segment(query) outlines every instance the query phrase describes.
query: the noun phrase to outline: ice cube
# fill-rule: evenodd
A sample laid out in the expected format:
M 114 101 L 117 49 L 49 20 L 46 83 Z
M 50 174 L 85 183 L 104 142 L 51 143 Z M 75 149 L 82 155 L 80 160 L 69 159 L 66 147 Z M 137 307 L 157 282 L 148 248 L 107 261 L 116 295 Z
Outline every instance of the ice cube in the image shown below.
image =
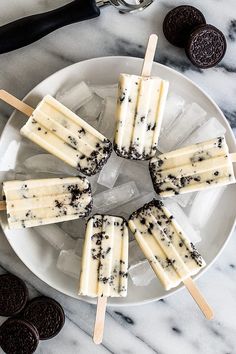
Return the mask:
M 109 139 L 113 140 L 115 128 L 116 118 L 115 120 L 116 102 L 116 98 L 112 97 L 107 97 L 104 102 L 104 106 L 102 111 L 99 117 L 98 128 L 99 131 L 105 136 Z
M 170 93 L 168 96 L 165 108 L 163 121 L 162 124 L 161 131 L 165 130 L 164 131 L 168 130 L 170 126 L 174 121 L 183 111 L 185 103 L 185 100 L 180 96 L 174 93 Z
M 199 229 L 195 229 L 195 227 L 191 224 L 190 220 L 185 213 L 181 207 L 176 203 L 171 200 L 171 199 L 168 198 L 164 200 L 164 204 L 169 210 L 173 215 L 177 222 L 186 234 L 190 241 L 194 243 L 194 244 L 200 242 L 201 240 Z
M 225 127 L 214 117 L 208 119 L 205 123 L 193 132 L 181 145 L 182 146 L 193 145 L 191 144 L 198 143 L 203 142 L 203 141 L 212 139 L 224 135 L 226 131 Z
M 183 194 L 177 195 L 172 197 L 172 200 L 178 203 L 181 207 L 185 208 L 187 205 L 191 205 L 192 202 L 196 194 L 197 193 L 185 193 L 187 194 Z
M 97 174 L 89 177 L 86 178 L 89 180 L 91 186 L 92 194 L 96 194 L 95 193 L 97 189 L 97 182 L 99 175 Z
M 92 99 L 93 95 L 93 93 L 85 82 L 81 82 L 65 90 L 63 87 L 63 90 L 58 92 L 56 95 L 56 99 L 59 101 L 71 110 L 75 112 L 82 106 L 84 105 Z
M 75 249 L 76 250 L 74 250 L 77 255 L 81 257 L 82 257 L 83 249 L 84 242 L 84 238 L 82 239 L 79 238 L 76 242 Z
M 19 141 L 14 140 L 10 142 L 4 153 L 0 158 L 0 169 L 1 171 L 6 170 L 14 169 L 16 165 L 17 158 L 17 154 L 20 148 L 20 141 Z
M 131 181 L 122 185 L 120 185 L 114 188 L 106 190 L 100 193 L 96 194 L 95 194 L 93 202 L 94 202 L 94 210 L 98 211 L 103 213 L 122 205 L 135 198 L 139 195 L 139 192 L 135 183 L 135 182 Z
M 201 230 L 206 224 L 216 208 L 226 188 L 227 187 L 218 187 L 216 188 L 215 188 L 199 192 L 197 194 L 193 201 L 191 208 L 189 212 L 189 219 L 195 228 L 197 228 Z
M 62 250 L 59 255 L 57 262 L 57 268 L 64 273 L 70 276 L 71 277 L 78 279 L 80 278 L 81 268 L 81 257 L 80 257 L 76 254 L 74 250 Z
M 79 116 L 88 122 L 88 123 L 93 125 L 94 127 L 94 123 L 97 126 L 99 116 L 103 109 L 104 101 L 101 97 L 95 94 L 94 93 L 92 99 L 78 110 L 76 112 Z
M 86 223 L 85 219 L 77 219 L 75 220 L 74 220 L 63 222 L 59 224 L 61 229 L 66 233 L 72 237 L 72 238 L 76 239 L 80 238 L 84 238 L 85 231 L 86 227 Z
M 101 97 L 102 98 L 113 97 L 117 97 L 118 91 L 118 86 L 117 84 L 113 84 L 111 85 L 98 85 L 90 86 L 91 90 Z
M 137 186 L 140 191 L 145 191 L 149 192 L 153 191 L 153 184 L 151 178 L 147 161 L 140 161 L 138 162 L 129 160 L 124 160 L 124 164 L 121 167 L 120 174 L 117 183 L 122 183 L 122 181 L 124 181 L 131 180 L 135 182 Z
M 112 209 L 112 214 L 119 215 L 120 215 L 126 218 L 129 218 L 130 215 L 139 208 L 141 208 L 144 204 L 149 202 L 156 197 L 156 195 L 154 191 L 149 193 L 145 192 L 140 193 L 140 195 L 136 198 L 129 202 L 125 204 L 120 207 L 116 208 L 113 211 Z
M 106 164 L 104 166 L 100 173 L 98 178 L 97 183 L 104 186 L 108 188 L 113 188 L 119 175 L 121 167 L 125 160 L 119 157 L 113 152 L 112 153 Z
M 186 107 L 182 114 L 180 114 L 174 122 L 170 126 L 168 130 L 160 137 L 158 147 L 161 152 L 165 152 L 170 151 L 174 149 L 181 144 L 184 140 L 188 138 L 191 133 L 200 126 L 206 121 L 206 111 L 201 108 L 197 103 L 192 103 Z
M 32 156 L 25 160 L 23 164 L 25 168 L 29 171 L 38 172 L 45 172 L 59 174 L 66 174 L 70 176 L 74 176 L 78 175 L 78 171 L 74 168 L 65 163 L 61 160 L 57 158 L 50 154 L 40 154 L 38 155 Z
M 129 244 L 129 266 L 130 268 L 135 265 L 146 259 L 138 244 L 136 240 L 132 240 Z
M 53 224 L 54 225 L 49 225 L 39 226 L 35 228 L 35 231 L 42 237 L 52 246 L 56 249 L 58 250 L 75 248 L 76 244 L 76 241 L 67 234 L 59 227 L 57 225 Z
M 149 263 L 147 260 L 145 260 L 139 263 L 134 266 L 130 267 L 129 272 L 129 274 L 131 278 L 134 285 L 139 286 L 146 286 L 150 284 L 150 283 L 156 276 Z

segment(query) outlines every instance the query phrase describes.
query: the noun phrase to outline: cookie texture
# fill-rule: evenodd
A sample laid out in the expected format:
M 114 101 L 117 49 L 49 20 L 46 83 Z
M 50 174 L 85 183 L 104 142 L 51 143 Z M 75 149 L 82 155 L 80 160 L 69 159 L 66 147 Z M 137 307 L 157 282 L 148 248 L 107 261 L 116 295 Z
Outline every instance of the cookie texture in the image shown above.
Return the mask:
M 64 325 L 65 321 L 65 316 L 64 311 L 60 304 L 54 300 L 50 298 L 41 296 L 43 297 L 38 297 L 29 302 L 22 314 L 22 318 L 33 324 L 37 329 L 39 333 L 40 340 L 44 340 L 49 339 L 57 335 L 61 330 Z
M 223 33 L 217 28 L 211 25 L 207 24 L 208 25 L 202 25 L 197 28 L 192 32 L 190 36 L 185 50 L 188 57 L 193 64 L 199 68 L 206 69 L 214 66 L 218 64 L 223 58 L 225 54 L 227 48 L 227 44 L 226 39 Z
M 3 323 L 3 324 L 0 328 L 0 345 L 3 351 L 7 354 L 31 354 L 35 352 L 37 348 L 39 341 L 39 335 L 37 329 L 31 324 L 25 321 L 18 319 L 9 319 Z
M 26 286 L 24 282 L 16 276 L 12 274 L 4 274 L 0 276 L 0 315 L 8 317 L 18 314 L 25 306 L 28 299 L 28 291 Z
M 171 10 L 166 16 L 163 23 L 163 31 L 166 38 L 169 42 L 175 46 L 184 48 L 188 40 L 190 33 L 198 26 L 206 23 L 205 18 L 201 11 L 196 8 L 192 6 L 185 5 L 181 5 Z

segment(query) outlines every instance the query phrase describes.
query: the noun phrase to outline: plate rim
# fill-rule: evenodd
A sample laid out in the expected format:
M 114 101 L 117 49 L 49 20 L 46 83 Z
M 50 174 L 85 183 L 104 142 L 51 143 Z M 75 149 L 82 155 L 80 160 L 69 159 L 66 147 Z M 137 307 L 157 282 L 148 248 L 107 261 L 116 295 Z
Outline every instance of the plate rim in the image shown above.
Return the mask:
M 232 152 L 236 152 L 236 138 L 230 125 L 223 112 L 217 104 L 209 94 L 196 83 L 182 73 L 166 65 L 154 61 L 153 66 L 164 68 L 164 70 L 167 70 L 185 80 L 199 90 L 210 102 L 223 119 L 227 127 L 227 132 L 231 137 L 234 147 Z M 74 66 L 84 63 L 88 63 L 107 60 L 118 60 L 116 59 L 131 61 L 137 61 L 141 63 L 143 60 L 142 58 L 130 56 L 104 56 L 102 57 L 92 58 L 80 61 L 67 66 L 55 72 L 44 79 L 31 89 L 24 97 L 21 101 L 27 102 L 27 99 L 32 95 L 34 90 L 39 86 L 44 84 L 46 80 L 52 79 L 61 72 L 65 71 Z M 38 278 L 53 289 L 54 289 L 63 294 L 72 298 L 92 304 L 96 304 L 96 298 L 83 297 L 79 296 L 74 296 L 64 291 L 56 286 L 49 284 L 45 278 L 40 274 L 32 270 L 28 264 L 23 260 L 13 246 L 10 238 L 6 234 L 3 227 L 2 228 L 3 232 L 11 247 L 19 258 L 28 269 Z M 166 292 L 165 296 L 157 297 L 152 297 L 148 299 L 126 303 L 108 303 L 108 307 L 119 307 L 134 306 L 143 305 L 166 298 L 177 293 L 185 288 L 182 284 L 179 287 L 175 288 L 170 292 Z M 223 252 L 233 233 L 236 225 L 236 215 L 235 215 L 233 224 L 231 229 L 220 250 L 208 265 L 198 273 L 193 279 L 197 279 L 204 275 L 208 269 L 212 266 L 217 259 Z M 15 114 L 16 110 L 13 110 L 0 136 L 0 140 L 8 127 Z

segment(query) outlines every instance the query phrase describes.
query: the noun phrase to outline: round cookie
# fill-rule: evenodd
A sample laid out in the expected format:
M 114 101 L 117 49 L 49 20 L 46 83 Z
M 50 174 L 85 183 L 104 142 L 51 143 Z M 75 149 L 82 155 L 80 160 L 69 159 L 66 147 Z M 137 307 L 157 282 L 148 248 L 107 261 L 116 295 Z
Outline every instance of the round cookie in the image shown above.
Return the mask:
M 30 354 L 34 353 L 38 345 L 39 341 L 39 335 L 37 329 L 33 325 L 19 319 L 9 319 L 4 322 L 0 328 L 0 345 L 4 352 L 8 354 L 20 354 L 18 353 Z
M 185 5 L 181 5 L 171 10 L 166 16 L 163 23 L 163 31 L 166 38 L 169 42 L 175 46 L 184 48 L 188 40 L 189 36 L 193 29 L 200 25 L 205 24 L 206 22 L 205 18 L 201 11 L 196 8 L 192 6 Z
M 33 324 L 38 330 L 40 339 L 43 340 L 49 339 L 55 336 L 59 333 L 63 326 L 65 322 L 65 316 L 64 311 L 60 304 L 54 300 L 50 298 L 42 296 L 34 299 L 28 303 L 22 314 L 22 318 Z
M 200 26 L 193 31 L 190 36 L 185 49 L 187 55 L 191 62 L 196 66 L 203 69 L 209 68 L 214 66 L 220 62 L 224 56 L 227 48 L 227 43 L 224 34 L 217 28 L 208 24 Z
M 0 315 L 8 317 L 18 314 L 25 306 L 28 299 L 28 291 L 26 286 L 24 282 L 13 274 L 4 274 L 0 276 Z

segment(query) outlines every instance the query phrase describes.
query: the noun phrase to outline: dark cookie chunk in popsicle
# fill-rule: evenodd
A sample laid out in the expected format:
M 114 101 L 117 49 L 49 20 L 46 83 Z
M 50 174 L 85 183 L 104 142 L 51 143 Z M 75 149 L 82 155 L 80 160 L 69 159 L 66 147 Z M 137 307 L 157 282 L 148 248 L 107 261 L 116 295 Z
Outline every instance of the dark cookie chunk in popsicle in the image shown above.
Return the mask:
M 39 335 L 37 330 L 34 325 L 22 320 L 18 319 L 9 319 L 4 322 L 0 328 L 0 345 L 4 352 L 8 354 L 31 354 L 35 352 L 37 348 L 39 341 Z
M 185 49 L 188 57 L 193 64 L 198 67 L 204 69 L 212 67 L 216 65 L 221 61 L 225 54 L 227 48 L 227 44 L 226 39 L 224 35 L 220 30 L 210 24 L 200 26 L 193 31 L 190 36 Z
M 181 5 L 171 10 L 166 16 L 163 23 L 163 31 L 166 38 L 169 42 L 175 46 L 184 48 L 188 40 L 190 33 L 198 26 L 206 23 L 204 15 L 196 8 L 192 6 L 185 5 Z
M 33 324 L 37 329 L 39 333 L 40 340 L 44 340 L 49 339 L 57 335 L 61 330 L 64 325 L 65 321 L 65 316 L 64 311 L 60 304 L 56 301 L 50 298 L 41 296 L 43 297 L 38 297 L 29 302 L 22 314 L 22 317 L 27 321 Z
M 8 317 L 18 314 L 25 306 L 28 299 L 28 291 L 26 286 L 24 282 L 13 274 L 4 274 L 0 276 L 0 315 Z

